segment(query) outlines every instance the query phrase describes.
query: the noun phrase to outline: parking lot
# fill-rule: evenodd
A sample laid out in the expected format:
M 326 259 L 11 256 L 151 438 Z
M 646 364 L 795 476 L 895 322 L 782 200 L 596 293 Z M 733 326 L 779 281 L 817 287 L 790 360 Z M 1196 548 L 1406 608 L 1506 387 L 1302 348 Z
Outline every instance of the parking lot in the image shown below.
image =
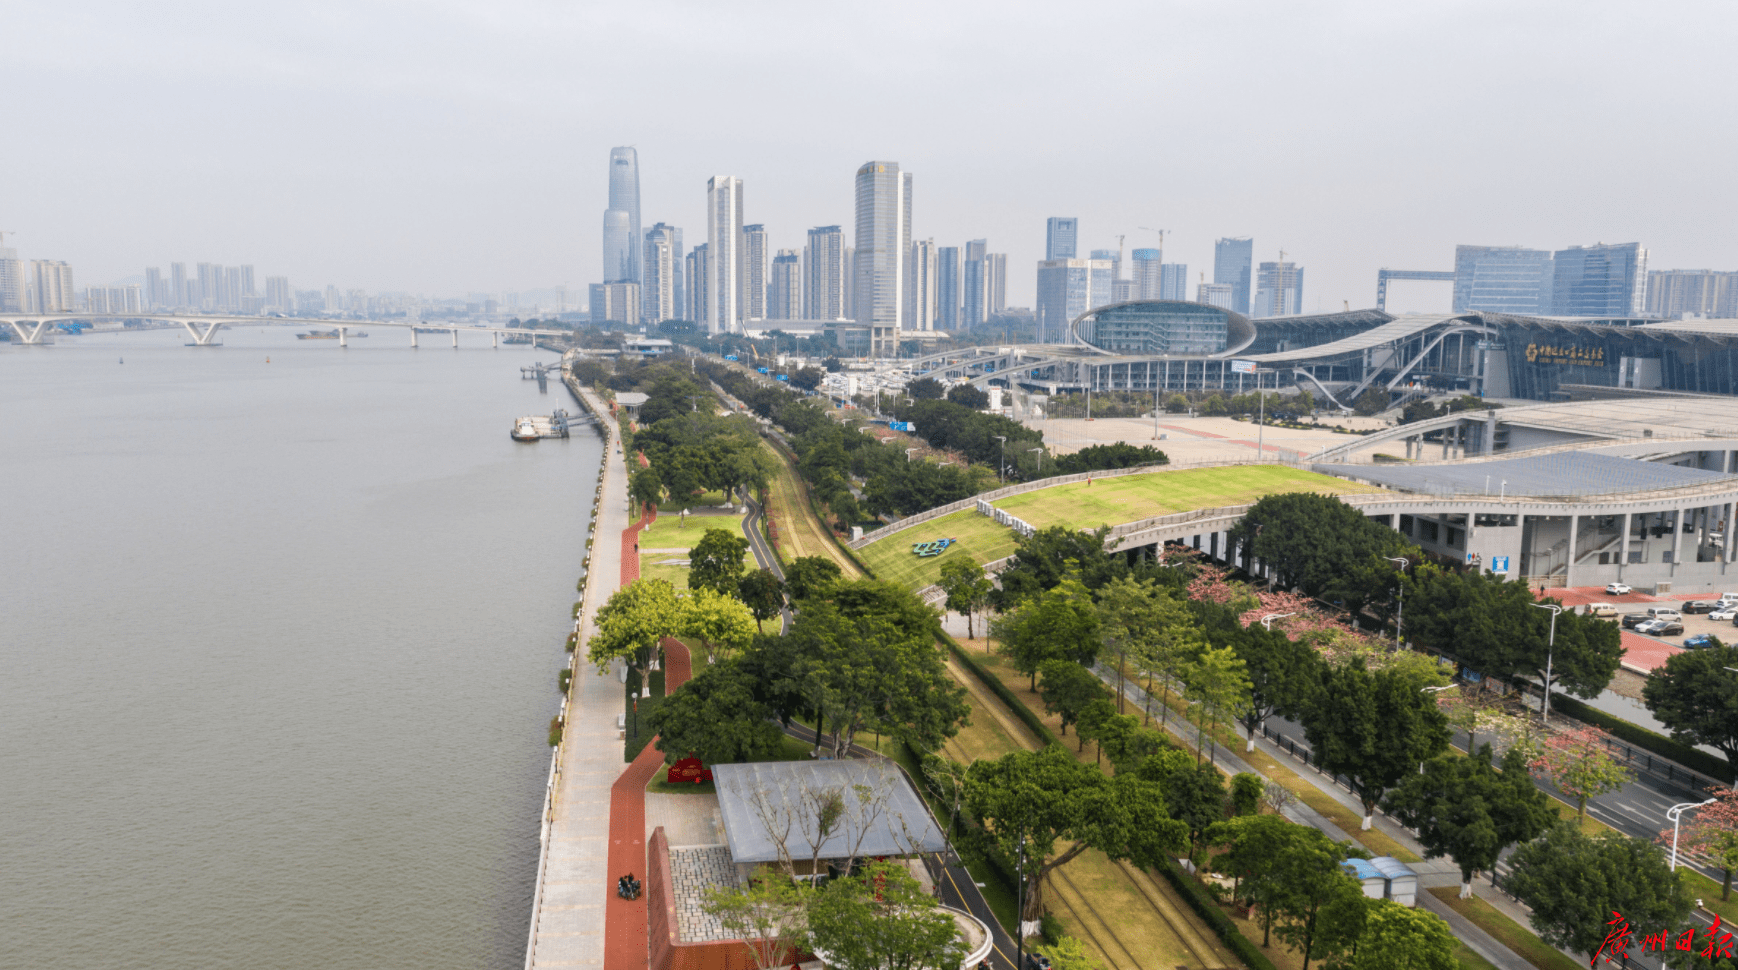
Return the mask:
M 1731 620 L 1711 620 L 1707 614 L 1682 612 L 1682 606 L 1691 601 L 1716 601 L 1720 593 L 1657 597 L 1638 592 L 1625 595 L 1612 595 L 1597 591 L 1574 598 L 1581 602 L 1574 609 L 1584 613 L 1592 603 L 1609 603 L 1620 612 L 1611 622 L 1620 623 L 1625 614 L 1645 612 L 1650 607 L 1669 607 L 1678 609 L 1682 613 L 1683 633 L 1666 636 L 1653 636 L 1630 629 L 1623 630 L 1624 645 L 1628 651 L 1624 664 L 1645 671 L 1652 669 L 1683 649 L 1683 641 L 1700 634 L 1710 634 L 1725 644 L 1738 644 L 1738 628 Z

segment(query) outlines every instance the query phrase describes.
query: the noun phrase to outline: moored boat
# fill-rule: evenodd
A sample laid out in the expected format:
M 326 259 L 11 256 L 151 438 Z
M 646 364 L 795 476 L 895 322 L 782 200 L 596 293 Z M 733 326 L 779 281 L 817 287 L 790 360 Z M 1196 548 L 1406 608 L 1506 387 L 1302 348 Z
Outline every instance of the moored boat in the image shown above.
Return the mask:
M 536 441 L 540 439 L 541 435 L 533 418 L 529 417 L 522 417 L 517 420 L 511 433 L 512 439 L 518 441 Z

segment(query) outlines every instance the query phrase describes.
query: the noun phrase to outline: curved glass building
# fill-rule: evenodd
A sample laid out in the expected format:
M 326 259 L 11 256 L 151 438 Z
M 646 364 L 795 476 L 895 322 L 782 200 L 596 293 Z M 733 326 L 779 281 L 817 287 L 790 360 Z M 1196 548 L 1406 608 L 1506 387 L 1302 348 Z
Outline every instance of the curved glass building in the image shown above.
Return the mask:
M 1114 354 L 1173 356 L 1213 356 L 1246 344 L 1254 337 L 1253 327 L 1243 315 L 1215 306 L 1181 301 L 1137 300 L 1098 308 L 1081 315 L 1071 325 L 1071 342 L 1080 343 Z
M 642 238 L 640 230 L 640 210 L 637 150 L 632 147 L 615 147 L 610 151 L 609 205 L 604 217 L 602 262 L 605 282 L 624 281 L 642 282 Z

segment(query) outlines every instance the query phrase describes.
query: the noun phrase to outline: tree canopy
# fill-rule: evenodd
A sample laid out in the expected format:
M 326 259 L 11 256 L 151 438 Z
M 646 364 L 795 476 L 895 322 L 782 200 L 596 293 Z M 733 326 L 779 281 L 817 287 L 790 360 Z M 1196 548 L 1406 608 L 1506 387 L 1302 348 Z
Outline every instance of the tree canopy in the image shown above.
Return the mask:
M 968 558 L 955 558 L 942 563 L 938 584 L 947 596 L 945 605 L 948 610 L 964 615 L 968 622 L 968 638 L 973 638 L 973 620 L 976 613 L 985 607 L 994 585 L 978 563 Z
M 1542 941 L 1593 958 L 1605 940 L 1612 913 L 1621 913 L 1639 937 L 1675 929 L 1687 918 L 1694 904 L 1678 875 L 1670 870 L 1659 847 L 1609 831 L 1590 837 L 1582 833 L 1575 822 L 1565 821 L 1552 828 L 1543 838 L 1520 845 L 1509 858 L 1510 873 L 1503 882 L 1508 891 L 1531 908 L 1529 920 Z
M 722 529 L 707 528 L 702 538 L 690 551 L 690 564 L 687 582 L 691 590 L 707 589 L 728 596 L 736 597 L 739 583 L 746 569 L 745 561 L 749 544 L 747 538 Z
M 1020 875 L 1030 880 L 1021 920 L 1037 920 L 1043 909 L 1043 886 L 1047 875 L 1091 847 L 1113 858 L 1150 867 L 1166 854 L 1183 849 L 1187 835 L 1186 825 L 1167 816 L 1161 787 L 1130 774 L 1107 778 L 1095 767 L 1080 761 L 1061 747 L 1053 746 L 1037 752 L 1014 751 L 999 759 L 974 761 L 968 772 L 965 802 L 981 826 L 980 832 L 1011 866 L 1024 846 L 1026 863 Z M 1057 855 L 1057 842 L 1072 842 L 1069 848 Z
M 1045 662 L 1038 668 L 1042 679 L 1037 689 L 1048 712 L 1057 713 L 1061 716 L 1061 735 L 1066 736 L 1068 727 L 1077 721 L 1082 710 L 1094 701 L 1105 700 L 1111 696 L 1097 676 L 1076 661 L 1064 659 L 1053 659 Z
M 679 635 L 684 629 L 685 613 L 673 587 L 666 581 L 659 579 L 640 579 L 614 593 L 596 615 L 596 630 L 588 642 L 588 658 L 596 667 L 600 675 L 608 671 L 611 661 L 620 658 L 636 669 L 644 669 L 662 637 Z
M 1472 877 L 1478 871 L 1493 871 L 1499 857 L 1509 846 L 1538 837 L 1557 820 L 1547 795 L 1533 784 L 1524 756 L 1514 747 L 1506 753 L 1501 773 L 1494 769 L 1488 744 L 1469 756 L 1441 755 L 1426 763 L 1424 773 L 1410 775 L 1384 798 L 1384 809 L 1418 833 L 1427 858 L 1451 857 L 1461 869 L 1461 898 L 1470 897 Z
M 1370 519 L 1361 512 L 1334 497 L 1302 492 L 1271 495 L 1261 498 L 1230 532 L 1231 539 L 1275 572 L 1282 588 L 1299 587 L 1306 596 L 1342 599 L 1355 614 L 1367 604 L 1386 600 L 1397 586 L 1394 567 L 1385 557 L 1404 557 L 1418 563 L 1423 555 L 1401 534 Z
M 1325 772 L 1348 777 L 1365 810 L 1363 829 L 1371 828 L 1375 809 L 1384 794 L 1449 746 L 1449 727 L 1433 699 L 1400 673 L 1389 669 L 1368 672 L 1360 659 L 1347 665 L 1325 671 L 1320 689 L 1306 711 L 1303 722 L 1315 761 Z
M 999 642 L 999 650 L 1010 658 L 1016 669 L 1029 675 L 1035 690 L 1037 672 L 1047 660 L 1065 659 L 1081 662 L 1089 661 L 1097 652 L 1098 619 L 1087 591 L 1077 580 L 1069 579 L 1001 616 L 992 624 L 992 634 Z
M 1738 648 L 1723 646 L 1677 653 L 1650 674 L 1643 688 L 1643 697 L 1649 709 L 1659 721 L 1670 729 L 1674 740 L 1693 745 L 1706 745 L 1722 752 L 1731 766 L 1738 772 L 1738 677 L 1727 668 L 1738 668 Z
M 824 556 L 795 557 L 785 568 L 786 585 L 793 601 L 824 595 L 842 578 L 842 569 L 831 559 Z
M 657 746 L 669 764 L 693 754 L 707 764 L 770 760 L 778 755 L 783 737 L 767 706 L 756 698 L 753 679 L 736 662 L 728 661 L 706 668 L 663 700 L 648 716 L 649 729 L 657 734 Z

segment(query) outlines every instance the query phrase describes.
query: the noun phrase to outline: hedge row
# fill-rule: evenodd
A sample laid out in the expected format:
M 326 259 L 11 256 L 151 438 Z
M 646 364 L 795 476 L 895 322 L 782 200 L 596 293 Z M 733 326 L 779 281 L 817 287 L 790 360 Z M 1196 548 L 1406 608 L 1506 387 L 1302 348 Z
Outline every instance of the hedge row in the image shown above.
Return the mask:
M 1252 970 L 1276 970 L 1274 965 L 1238 928 L 1219 906 L 1204 887 L 1181 870 L 1176 861 L 1167 857 L 1161 860 L 1158 868 L 1196 912 L 1211 926 L 1222 942 Z
M 1048 745 L 1062 744 L 1061 740 L 1045 725 L 997 678 L 987 672 L 948 634 L 944 632 L 940 634 L 953 654 L 982 682 L 1005 703 L 1009 710 Z
M 1602 728 L 1622 740 L 1693 770 L 1729 784 L 1734 782 L 1733 768 L 1726 760 L 1593 708 L 1580 701 L 1562 694 L 1552 692 L 1551 710 Z

